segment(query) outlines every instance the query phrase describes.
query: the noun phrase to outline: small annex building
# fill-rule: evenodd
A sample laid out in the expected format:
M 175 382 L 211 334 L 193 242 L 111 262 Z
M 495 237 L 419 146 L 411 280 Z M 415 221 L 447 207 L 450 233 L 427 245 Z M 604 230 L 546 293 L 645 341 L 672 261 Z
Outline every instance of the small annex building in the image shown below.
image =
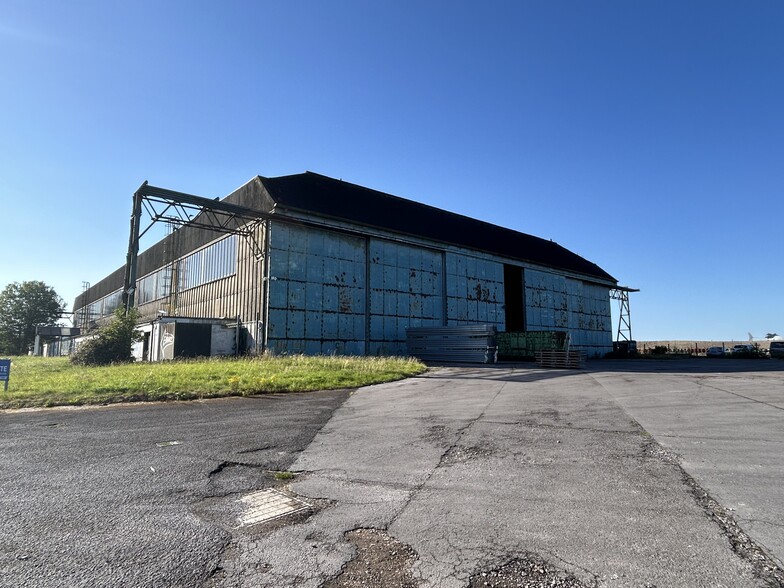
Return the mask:
M 568 331 L 572 347 L 594 358 L 612 351 L 610 293 L 618 281 L 598 266 L 554 242 L 315 173 L 306 173 L 270 178 L 257 176 L 228 196 L 223 201 L 267 213 L 255 227 L 252 239 L 185 225 L 138 255 L 135 299 L 145 340 L 135 352 L 140 359 L 171 357 L 171 344 L 164 354 L 163 346 L 171 343 L 175 328 L 191 334 L 201 354 L 239 351 L 369 355 L 406 354 L 406 327 L 493 324 L 500 331 Z M 89 328 L 110 316 L 121 304 L 124 274 L 123 266 L 84 291 L 74 302 L 75 326 Z

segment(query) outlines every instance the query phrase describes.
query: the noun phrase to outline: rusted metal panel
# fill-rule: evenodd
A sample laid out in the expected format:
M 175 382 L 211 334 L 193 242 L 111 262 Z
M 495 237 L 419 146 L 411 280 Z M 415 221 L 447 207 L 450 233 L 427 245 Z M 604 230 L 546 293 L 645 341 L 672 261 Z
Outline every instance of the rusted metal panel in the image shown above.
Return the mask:
M 589 357 L 601 356 L 612 350 L 610 308 L 609 295 L 607 287 L 586 283 L 579 280 L 539 270 L 526 270 L 526 313 L 528 330 L 564 330 L 570 333 L 572 347 L 586 352 Z
M 447 320 L 449 325 L 492 324 L 502 329 L 504 321 L 503 305 L 504 301 L 503 263 L 447 252 L 446 257 Z
M 369 354 L 404 354 L 406 350 L 406 327 L 443 324 L 443 281 L 442 254 L 438 251 L 377 239 L 370 239 L 368 247 L 369 263 L 370 307 L 369 326 Z
M 366 271 L 364 239 L 340 233 L 282 223 L 274 223 L 271 229 L 269 250 L 270 266 L 267 336 L 269 348 L 276 352 L 301 353 L 335 353 L 364 354 L 366 312 L 365 297 Z

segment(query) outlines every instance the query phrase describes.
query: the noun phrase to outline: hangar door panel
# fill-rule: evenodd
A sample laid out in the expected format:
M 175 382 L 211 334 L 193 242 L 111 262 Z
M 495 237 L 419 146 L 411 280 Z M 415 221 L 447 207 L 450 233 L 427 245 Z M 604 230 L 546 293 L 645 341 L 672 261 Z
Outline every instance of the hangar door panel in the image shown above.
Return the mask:
M 277 352 L 317 354 L 334 354 L 365 355 L 366 309 L 366 248 L 364 239 L 344 234 L 308 227 L 275 223 L 270 230 L 270 263 L 268 341 L 270 349 Z
M 431 250 L 371 238 L 369 245 L 370 317 L 370 354 L 397 354 L 406 352 L 406 326 L 442 326 L 443 322 L 444 307 L 442 254 Z

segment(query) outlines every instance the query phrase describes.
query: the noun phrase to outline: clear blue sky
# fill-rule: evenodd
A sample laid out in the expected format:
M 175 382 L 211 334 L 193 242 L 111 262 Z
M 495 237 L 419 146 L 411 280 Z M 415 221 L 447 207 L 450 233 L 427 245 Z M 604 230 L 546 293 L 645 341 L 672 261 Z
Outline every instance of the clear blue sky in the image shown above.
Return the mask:
M 46 281 L 71 305 L 84 280 L 94 283 L 124 263 L 132 193 L 143 182 L 209 197 L 222 197 L 256 175 L 275 176 L 311 170 L 557 241 L 641 292 L 631 296 L 635 339 L 739 339 L 784 329 L 781 228 L 784 200 L 784 3 L 775 0 L 740 2 L 704 1 L 455 1 L 149 2 L 5 0 L 0 6 L 0 284 L 35 279 Z

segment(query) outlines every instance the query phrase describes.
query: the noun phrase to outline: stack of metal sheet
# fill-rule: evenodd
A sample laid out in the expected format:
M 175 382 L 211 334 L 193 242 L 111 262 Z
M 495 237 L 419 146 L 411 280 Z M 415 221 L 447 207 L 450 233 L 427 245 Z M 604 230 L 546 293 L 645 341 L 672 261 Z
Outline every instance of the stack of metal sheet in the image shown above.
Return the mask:
M 480 325 L 440 327 L 410 327 L 406 329 L 407 345 L 409 354 L 425 361 L 436 361 L 470 363 L 495 363 L 497 358 L 496 329 L 494 325 L 484 324 Z

